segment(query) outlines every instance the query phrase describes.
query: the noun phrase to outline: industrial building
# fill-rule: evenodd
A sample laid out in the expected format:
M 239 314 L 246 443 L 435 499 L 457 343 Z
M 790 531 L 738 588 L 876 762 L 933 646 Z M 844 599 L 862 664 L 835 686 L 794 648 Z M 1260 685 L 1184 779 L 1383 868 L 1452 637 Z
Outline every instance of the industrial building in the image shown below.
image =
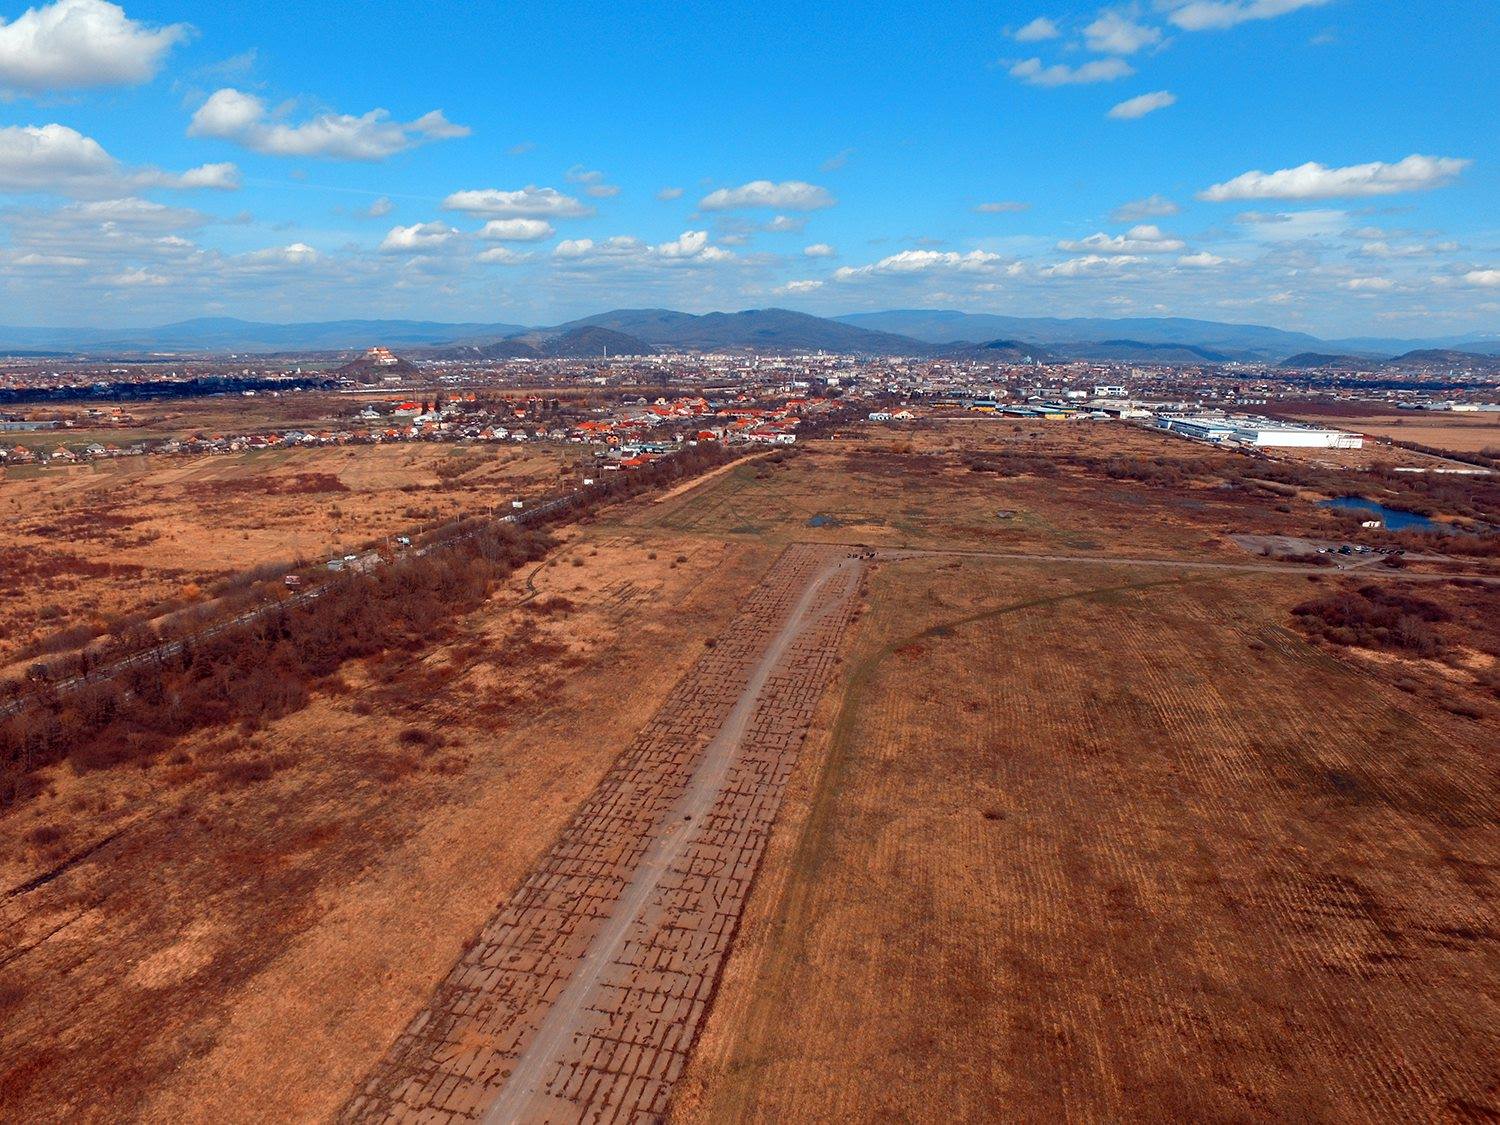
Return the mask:
M 1257 417 L 1205 415 L 1199 416 L 1159 415 L 1155 423 L 1161 428 L 1199 440 L 1214 442 L 1226 442 L 1263 447 L 1293 447 L 1339 449 L 1357 449 L 1363 446 L 1363 436 L 1355 433 Z

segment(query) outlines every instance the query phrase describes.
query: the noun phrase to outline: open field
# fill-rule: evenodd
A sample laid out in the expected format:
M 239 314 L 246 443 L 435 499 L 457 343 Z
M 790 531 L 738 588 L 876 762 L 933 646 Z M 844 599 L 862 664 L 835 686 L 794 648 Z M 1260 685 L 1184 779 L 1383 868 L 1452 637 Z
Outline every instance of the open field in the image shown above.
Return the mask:
M 1281 624 L 1307 580 L 1152 575 L 924 558 L 880 565 L 831 737 L 807 758 L 674 1118 L 681 1120 L 1483 1119 L 1496 1113 L 1500 1019 L 1494 995 L 1496 818 L 1492 751 L 1497 729 L 1417 706 L 1388 684 L 1308 645 Z
M 1480 1119 L 1497 1111 L 1494 888 L 1496 696 L 1493 591 L 1400 572 L 1311 573 L 1247 554 L 1229 535 L 1334 533 L 1345 526 L 1296 486 L 1254 483 L 1266 464 L 1128 426 L 957 420 L 906 429 L 866 427 L 738 464 L 674 494 L 606 507 L 479 604 L 399 648 L 346 663 L 293 715 L 188 733 L 164 752 L 104 768 L 47 766 L 38 793 L 0 815 L 0 1117 L 19 1120 L 211 1120 L 403 1118 L 422 1103 L 473 1120 L 489 1105 L 635 1108 L 684 1120 L 1227 1119 Z M 847 560 L 853 543 L 883 548 L 834 618 L 826 590 L 786 560 Z M 329 461 L 348 483 L 439 478 L 432 462 Z M 457 477 L 470 500 L 557 465 L 483 465 Z M 369 485 L 371 519 L 409 496 Z M 446 447 L 358 449 L 358 455 L 441 456 Z
M 274 1104 L 278 1119 L 325 1120 L 347 1098 L 507 892 L 520 880 L 771 559 L 760 550 L 585 532 L 524 574 L 428 649 L 353 666 L 320 688 L 309 707 L 246 736 L 230 729 L 194 735 L 156 762 L 81 773 L 55 766 L 42 794 L 0 817 L 0 1115 L 29 1121 L 254 1120 Z
M 1459 452 L 1477 452 L 1500 449 L 1500 412 L 1468 412 L 1361 409 L 1364 404 L 1349 404 L 1355 413 L 1329 412 L 1306 408 L 1304 404 L 1290 409 L 1286 417 L 1322 424 L 1333 424 L 1367 434 L 1416 443 L 1425 446 Z
M 168 599 L 190 604 L 218 578 L 269 563 L 323 557 L 362 542 L 396 534 L 423 522 L 487 508 L 555 485 L 572 452 L 556 447 L 505 448 L 412 444 L 267 451 L 192 458 L 130 458 L 70 467 L 0 469 L 0 514 L 7 526 L 6 544 L 0 551 L 0 666 L 12 660 L 37 636 L 121 615 Z

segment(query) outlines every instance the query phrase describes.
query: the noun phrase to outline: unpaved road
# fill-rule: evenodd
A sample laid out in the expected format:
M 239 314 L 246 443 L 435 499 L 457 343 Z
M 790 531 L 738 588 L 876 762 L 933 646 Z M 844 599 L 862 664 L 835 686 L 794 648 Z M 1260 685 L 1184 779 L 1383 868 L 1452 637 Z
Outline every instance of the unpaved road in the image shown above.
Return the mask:
M 681 862 L 692 834 L 691 824 L 702 820 L 719 799 L 762 692 L 795 639 L 806 629 L 815 600 L 825 586 L 859 567 L 857 562 L 846 558 L 830 562 L 802 594 L 791 615 L 755 665 L 750 678 L 722 727 L 706 747 L 684 793 L 664 818 L 661 831 L 633 875 L 604 930 L 594 940 L 563 992 L 555 1001 L 532 1042 L 518 1060 L 498 1099 L 481 1118 L 488 1125 L 548 1119 L 556 1103 L 546 1092 L 546 1079 L 565 1049 L 592 1027 L 597 1011 L 609 1003 L 598 995 L 601 975 L 619 956 L 633 928 L 644 923 L 643 914 L 667 874 Z
M 706 1014 L 817 703 L 832 680 L 842 636 L 855 604 L 867 553 L 834 545 L 800 544 L 789 547 L 744 602 L 741 612 L 678 684 L 519 887 L 514 890 L 339 1115 L 340 1122 L 626 1121 L 663 1118 Z

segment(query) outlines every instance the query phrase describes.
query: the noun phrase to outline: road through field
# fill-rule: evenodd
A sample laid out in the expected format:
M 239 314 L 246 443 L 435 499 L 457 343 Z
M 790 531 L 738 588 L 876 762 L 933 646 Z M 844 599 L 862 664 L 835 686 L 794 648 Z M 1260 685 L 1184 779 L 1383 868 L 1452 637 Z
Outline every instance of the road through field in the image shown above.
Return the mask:
M 543 1113 L 551 1108 L 544 1081 L 560 1055 L 590 1025 L 601 1002 L 597 995 L 601 974 L 616 960 L 633 927 L 640 924 L 650 899 L 659 890 L 663 877 L 681 861 L 691 835 L 688 824 L 705 816 L 720 796 L 737 751 L 747 731 L 753 711 L 771 675 L 806 624 L 816 597 L 838 571 L 856 566 L 848 559 L 831 563 L 807 588 L 778 634 L 756 664 L 748 682 L 727 719 L 707 747 L 683 794 L 663 821 L 663 829 L 643 859 L 619 901 L 610 922 L 591 945 L 564 992 L 556 999 L 536 1036 L 516 1064 L 499 1098 L 482 1118 L 489 1125 L 532 1119 L 534 1110 Z
M 677 686 L 660 711 L 625 752 L 532 873 L 504 904 L 341 1114 L 340 1121 L 625 1121 L 663 1117 L 712 997 L 814 708 L 830 679 L 863 572 L 861 553 L 821 544 L 790 547 L 748 598 L 740 615 Z

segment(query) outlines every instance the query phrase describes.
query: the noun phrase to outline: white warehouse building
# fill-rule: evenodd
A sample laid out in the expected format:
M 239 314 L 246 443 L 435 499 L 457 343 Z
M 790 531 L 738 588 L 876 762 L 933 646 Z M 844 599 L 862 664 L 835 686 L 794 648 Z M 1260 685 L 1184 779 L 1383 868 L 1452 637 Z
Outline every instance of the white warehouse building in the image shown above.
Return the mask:
M 1238 416 L 1198 416 L 1160 415 L 1156 420 L 1159 427 L 1200 440 L 1216 442 L 1230 442 L 1261 447 L 1296 447 L 1338 449 L 1362 449 L 1363 436 L 1356 433 L 1261 418 Z

